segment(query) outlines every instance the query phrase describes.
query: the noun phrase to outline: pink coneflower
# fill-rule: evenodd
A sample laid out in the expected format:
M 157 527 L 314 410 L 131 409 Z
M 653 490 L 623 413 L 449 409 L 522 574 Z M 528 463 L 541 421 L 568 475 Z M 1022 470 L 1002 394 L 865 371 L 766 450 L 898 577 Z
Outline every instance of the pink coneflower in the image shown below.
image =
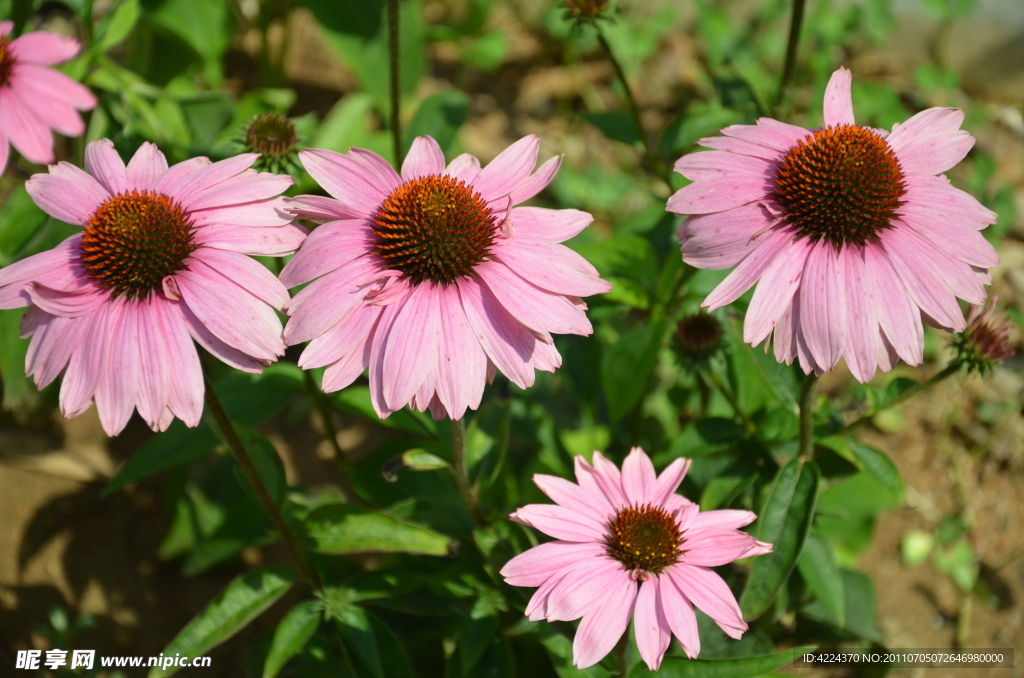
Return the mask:
M 198 355 L 192 339 L 232 367 L 255 373 L 284 354 L 281 324 L 275 312 L 288 301 L 288 293 L 273 274 L 246 254 L 281 256 L 296 251 L 306 231 L 292 223 L 281 193 L 292 179 L 248 170 L 258 157 L 250 153 L 212 164 L 205 158 L 193 158 L 169 168 L 163 154 L 152 144 L 144 142 L 126 167 L 109 140 L 99 140 L 86 147 L 87 173 L 65 162 L 50 166 L 48 174 L 36 174 L 25 183 L 28 192 L 45 213 L 84 228 L 53 249 L 0 269 L 0 308 L 29 307 L 22 324 L 23 336 L 32 336 L 25 367 L 41 389 L 66 369 L 60 393 L 60 408 L 67 419 L 82 413 L 95 400 L 104 429 L 113 436 L 122 430 L 135 407 L 153 430 L 165 430 L 175 416 L 194 427 L 202 414 L 204 386 Z
M 6 166 L 10 144 L 29 161 L 38 164 L 48 164 L 54 161 L 52 129 L 66 136 L 80 136 L 85 130 L 84 124 L 77 111 L 92 109 L 98 102 L 87 88 L 63 74 L 47 67 L 69 60 L 79 52 L 79 44 L 76 40 L 45 32 L 33 32 L 11 40 L 6 37 L 14 27 L 13 21 L 0 21 L 0 175 Z
M 773 547 L 737 529 L 756 520 L 752 512 L 740 510 L 699 511 L 698 505 L 675 493 L 690 465 L 690 460 L 677 458 L 658 477 L 648 456 L 639 448 L 633 448 L 620 470 L 595 450 L 592 466 L 577 455 L 575 461 L 576 484 L 561 478 L 537 474 L 533 480 L 557 505 L 530 504 L 513 513 L 510 519 L 533 527 L 558 540 L 537 546 L 511 559 L 500 572 L 514 586 L 540 586 L 525 609 L 530 620 L 569 621 L 582 617 L 574 642 L 574 665 L 583 669 L 600 661 L 617 643 L 633 617 L 638 651 L 651 670 L 657 670 L 674 634 L 690 659 L 699 656 L 700 644 L 693 605 L 708 614 L 727 635 L 738 640 L 747 628 L 734 596 L 723 579 L 710 569 L 743 558 L 770 553 Z
M 957 298 L 977 304 L 985 299 L 984 285 L 992 281 L 986 269 L 999 263 L 999 256 L 978 231 L 995 222 L 996 215 L 940 175 L 958 163 L 973 146 L 974 138 L 959 128 L 965 115 L 956 108 L 931 108 L 886 132 L 854 124 L 850 71 L 844 68 L 834 72 L 824 96 L 824 129 L 810 130 L 762 117 L 756 126 L 737 125 L 721 130 L 725 136 L 704 139 L 699 143 L 715 150 L 684 156 L 674 169 L 695 182 L 670 197 L 667 210 L 689 216 L 678 229 L 684 261 L 699 268 L 720 269 L 736 267 L 702 304 L 711 309 L 729 304 L 758 282 L 746 316 L 743 340 L 755 345 L 774 334 L 775 358 L 790 365 L 796 356 L 806 373 L 832 370 L 842 355 L 858 381 L 870 381 L 877 368 L 888 372 L 900 358 L 913 366 L 921 362 L 923 346 L 922 321 L 956 333 L 966 326 Z
M 304 150 L 299 155 L 306 169 L 332 197 L 303 196 L 293 200 L 297 214 L 327 223 L 315 229 L 280 276 L 288 287 L 311 281 L 285 308 L 290 317 L 284 333 L 288 345 L 310 341 L 298 364 L 305 369 L 326 366 L 322 387 L 327 393 L 346 387 L 368 367 L 373 407 L 382 418 L 408 404 L 437 418 L 460 419 L 467 408 L 478 408 L 485 384 L 499 370 L 522 389 L 534 383 L 534 369 L 554 371 L 562 361 L 552 342 L 551 333 L 591 334 L 581 297 L 609 291 L 610 286 L 585 259 L 559 243 L 579 233 L 593 218 L 586 212 L 515 206 L 537 194 L 553 179 L 561 158 L 551 158 L 533 174 L 540 142 L 531 135 L 513 144 L 482 170 L 477 159 L 465 153 L 446 166 L 441 149 L 430 136 L 415 139 L 399 175 L 383 158 L 367 150 L 351 149 L 346 155 L 324 150 Z

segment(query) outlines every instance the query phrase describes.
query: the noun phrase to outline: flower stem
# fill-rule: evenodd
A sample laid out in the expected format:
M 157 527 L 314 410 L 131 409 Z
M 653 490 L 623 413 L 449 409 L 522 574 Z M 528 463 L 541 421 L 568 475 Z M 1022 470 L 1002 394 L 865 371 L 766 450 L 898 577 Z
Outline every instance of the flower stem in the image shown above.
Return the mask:
M 793 0 L 791 19 L 784 66 L 776 99 L 776 109 L 780 106 L 787 92 L 795 71 L 798 48 L 806 0 Z
M 740 406 L 732 390 L 726 386 L 716 372 L 709 366 L 706 368 L 702 367 L 698 368 L 699 373 L 712 382 L 712 383 L 728 402 L 733 409 L 736 416 L 742 423 L 746 435 L 750 435 L 756 430 L 756 426 L 753 422 Z
M 905 391 L 881 407 L 870 413 L 859 418 L 835 432 L 834 435 L 843 435 L 853 432 L 867 423 L 880 412 L 898 405 L 904 402 L 920 392 L 927 390 L 952 375 L 960 371 L 961 363 L 953 362 L 941 371 L 925 381 L 920 383 Z
M 627 654 L 628 632 L 622 634 L 622 636 L 616 646 L 615 649 L 617 672 L 618 676 L 624 677 L 628 675 Z
M 459 493 L 470 512 L 474 522 L 482 528 L 488 524 L 482 514 L 470 484 L 465 459 L 465 429 L 461 420 L 451 420 L 452 446 L 453 450 L 452 463 L 452 469 Z
M 306 389 L 320 417 L 325 436 L 332 446 L 336 465 L 341 476 L 341 491 L 348 503 L 360 504 L 364 503 L 352 487 L 348 477 L 348 460 L 337 439 L 337 432 L 332 419 L 329 404 L 324 393 L 317 385 L 310 371 L 304 371 Z
M 671 188 L 671 176 L 666 166 L 655 152 L 644 129 L 641 119 L 639 110 L 624 71 L 600 27 L 595 27 L 599 41 L 613 67 L 625 93 L 629 109 L 637 127 L 637 131 L 643 144 L 645 157 L 652 170 Z
M 390 81 L 391 127 L 395 165 L 400 167 L 402 163 L 402 143 L 400 117 L 400 68 L 399 19 L 399 0 L 388 0 L 387 9 L 389 58 L 390 62 Z
M 315 588 L 319 589 L 321 585 L 318 577 L 294 533 L 289 528 L 259 475 L 254 463 L 246 451 L 233 425 L 227 415 L 208 378 L 204 373 L 206 405 L 258 499 L 264 511 L 290 551 L 302 575 Z
M 815 373 L 811 371 L 806 377 L 803 384 L 800 401 L 799 424 L 800 435 L 799 458 L 805 461 L 811 460 L 814 455 L 814 436 L 813 413 L 819 379 Z

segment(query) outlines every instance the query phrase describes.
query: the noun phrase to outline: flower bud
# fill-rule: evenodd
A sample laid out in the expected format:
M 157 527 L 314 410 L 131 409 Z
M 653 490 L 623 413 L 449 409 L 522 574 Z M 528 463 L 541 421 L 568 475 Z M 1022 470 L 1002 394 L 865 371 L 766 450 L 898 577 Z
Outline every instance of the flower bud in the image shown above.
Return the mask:
M 296 156 L 298 150 L 298 139 L 294 124 L 285 116 L 274 113 L 264 113 L 256 116 L 245 128 L 243 144 L 246 151 L 262 154 L 260 160 L 253 166 L 257 169 L 277 173 L 291 173 L 292 169 L 297 169 Z
M 703 361 L 711 357 L 719 348 L 723 335 L 723 330 L 718 320 L 713 316 L 703 311 L 685 316 L 677 325 L 677 337 L 684 357 L 695 362 Z
M 984 305 L 972 305 L 969 310 L 967 328 L 953 339 L 953 347 L 956 353 L 955 360 L 969 371 L 985 374 L 997 363 L 1013 355 L 1014 351 L 1010 348 L 1009 337 L 1012 328 L 1009 318 L 1002 312 L 996 312 L 995 306 L 998 299 L 997 295 L 992 295 Z

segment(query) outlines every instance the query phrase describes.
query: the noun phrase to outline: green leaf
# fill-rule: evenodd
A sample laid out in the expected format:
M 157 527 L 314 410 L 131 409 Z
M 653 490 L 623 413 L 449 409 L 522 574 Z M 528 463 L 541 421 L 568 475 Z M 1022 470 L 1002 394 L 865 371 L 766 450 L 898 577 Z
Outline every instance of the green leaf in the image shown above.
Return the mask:
M 346 645 L 363 665 L 377 678 L 386 678 L 377 642 L 370 618 L 362 608 L 356 605 L 349 605 L 338 612 L 334 620 L 335 625 Z
M 25 359 L 29 342 L 20 338 L 19 324 L 26 309 L 18 308 L 16 309 L 0 309 L 0 392 L 2 392 L 2 407 L 6 409 L 11 408 L 24 393 L 28 392 L 32 385 L 31 380 L 25 376 Z
M 219 86 L 223 75 L 222 58 L 228 47 L 234 31 L 234 20 L 229 3 L 213 2 L 206 0 L 163 0 L 150 16 L 158 23 L 172 32 L 204 58 L 204 74 L 213 86 Z
M 579 113 L 580 117 L 597 128 L 607 137 L 614 140 L 633 145 L 642 143 L 641 133 L 632 117 L 623 111 L 609 111 L 607 112 L 589 112 Z
M 469 97 L 463 91 L 447 88 L 429 97 L 421 103 L 414 116 L 404 131 L 403 146 L 406 154 L 417 136 L 432 136 L 444 152 L 448 150 L 456 134 L 467 118 L 469 111 Z
M 756 618 L 766 610 L 788 579 L 793 568 L 799 559 L 811 525 L 817 498 L 820 473 L 815 462 L 804 463 L 795 458 L 780 470 L 774 481 L 757 526 L 756 538 L 774 545 L 772 553 L 755 558 L 748 582 L 740 600 L 740 606 L 746 619 Z
M 235 635 L 288 591 L 297 579 L 295 573 L 286 568 L 274 566 L 255 570 L 235 579 L 191 621 L 179 633 L 164 650 L 163 654 L 170 657 L 180 653 L 183 657 L 193 657 L 205 655 L 212 649 Z M 149 671 L 148 678 L 158 678 L 173 675 L 177 670 L 177 666 L 164 669 L 157 667 Z
M 843 581 L 832 545 L 826 540 L 812 532 L 808 537 L 798 563 L 799 571 L 811 590 L 824 605 L 831 611 L 840 627 L 845 626 L 845 602 Z
M 263 669 L 263 678 L 274 678 L 287 663 L 292 658 L 301 652 L 320 626 L 321 618 L 321 610 L 316 600 L 304 600 L 291 609 L 284 617 L 275 630 L 272 642 Z
M 19 252 L 23 247 L 48 221 L 48 216 L 39 208 L 28 194 L 23 183 L 19 183 L 7 196 L 0 209 L 0 266 L 6 266 L 18 259 L 29 254 Z
M 356 92 L 343 97 L 329 112 L 317 129 L 309 143 L 309 147 L 345 152 L 353 145 L 359 144 L 368 131 L 368 116 L 373 109 L 373 99 L 369 94 Z
M 680 118 L 669 124 L 662 135 L 659 144 L 664 153 L 677 154 L 690 149 L 700 138 L 716 135 L 720 129 L 729 125 L 743 121 L 745 116 L 734 109 L 722 107 L 718 102 L 708 104 L 695 104 Z
M 395 412 L 385 420 L 379 420 L 373 407 L 368 386 L 352 386 L 330 395 L 334 404 L 341 409 L 363 417 L 369 420 L 391 428 L 399 429 L 418 436 L 430 435 L 436 438 L 437 432 L 436 427 L 429 417 L 421 418 L 415 415 L 422 413 L 413 413 L 406 409 Z
M 647 388 L 649 379 L 657 362 L 658 354 L 665 337 L 668 325 L 663 319 L 646 324 L 623 334 L 616 343 L 606 347 L 601 359 L 601 370 L 602 384 L 608 409 L 609 418 L 613 421 L 618 421 L 625 417 L 639 402 Z
M 258 474 L 275 505 L 280 506 L 287 488 L 283 463 L 272 443 L 259 433 L 245 428 L 236 426 L 236 431 Z M 262 506 L 252 487 L 239 466 L 235 466 L 235 473 L 243 489 L 256 506 Z
M 400 552 L 416 554 L 443 556 L 448 554 L 451 541 L 449 537 L 420 526 L 403 522 L 391 516 L 366 508 L 348 505 L 331 505 L 317 509 L 309 515 L 305 522 L 306 535 L 311 547 L 321 553 L 336 554 L 386 552 Z
M 658 672 L 652 672 L 642 663 L 638 664 L 630 674 L 630 678 L 645 678 L 649 676 L 657 676 L 661 678 L 758 678 L 794 662 L 801 655 L 816 648 L 811 646 L 791 649 L 774 655 L 715 661 L 693 660 L 677 657 L 666 657 Z
M 101 52 L 105 52 L 122 42 L 131 32 L 139 18 L 139 0 L 124 0 L 117 5 L 114 11 L 105 17 L 98 26 L 97 33 L 99 37 L 96 43 L 96 48 Z
M 877 483 L 887 490 L 902 504 L 904 493 L 904 486 L 897 467 L 885 453 L 866 445 L 853 444 L 851 446 L 855 459 L 854 463 L 866 473 Z
M 863 574 L 847 570 L 840 570 L 844 589 L 845 613 L 845 624 L 842 628 L 862 638 L 875 642 L 882 642 L 883 638 L 877 626 L 875 610 L 875 590 L 870 578 Z M 830 623 L 838 627 L 839 621 L 820 599 L 800 611 L 809 617 Z
M 178 465 L 188 463 L 205 455 L 217 445 L 217 437 L 213 430 L 204 422 L 194 428 L 189 428 L 179 420 L 175 420 L 167 431 L 151 437 L 121 468 L 116 476 L 102 491 L 102 496 L 108 496 L 127 485 Z

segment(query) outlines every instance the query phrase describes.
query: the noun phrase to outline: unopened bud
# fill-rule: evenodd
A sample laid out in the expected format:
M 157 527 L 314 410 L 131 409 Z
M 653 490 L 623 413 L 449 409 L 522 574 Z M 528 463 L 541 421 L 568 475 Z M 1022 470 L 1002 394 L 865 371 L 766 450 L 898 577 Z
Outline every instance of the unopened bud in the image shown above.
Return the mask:
M 972 305 L 969 310 L 967 328 L 953 339 L 953 347 L 956 353 L 956 360 L 969 371 L 985 374 L 996 364 L 1015 354 L 1010 346 L 1009 337 L 1012 327 L 1010 320 L 1003 312 L 996 312 L 995 305 L 999 298 L 993 294 L 984 305 Z
M 693 361 L 702 361 L 712 356 L 719 348 L 723 335 L 722 326 L 715 317 L 703 311 L 685 316 L 677 325 L 677 336 L 683 356 Z
M 261 159 L 254 165 L 258 169 L 278 173 L 289 173 L 297 167 L 295 162 L 298 140 L 294 124 L 285 116 L 274 113 L 264 113 L 255 117 L 245 128 L 243 144 L 246 151 L 261 154 Z

